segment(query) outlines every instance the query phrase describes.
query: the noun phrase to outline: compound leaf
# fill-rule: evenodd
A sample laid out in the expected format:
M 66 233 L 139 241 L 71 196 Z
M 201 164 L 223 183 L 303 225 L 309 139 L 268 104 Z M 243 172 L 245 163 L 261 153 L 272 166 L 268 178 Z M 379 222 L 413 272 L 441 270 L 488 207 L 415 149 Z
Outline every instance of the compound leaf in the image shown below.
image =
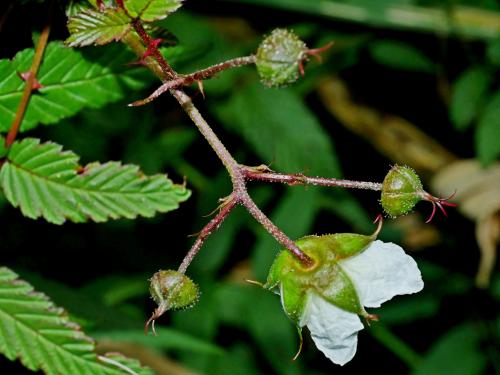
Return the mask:
M 68 24 L 68 29 L 71 35 L 65 42 L 71 47 L 92 45 L 90 44 L 101 45 L 120 40 L 122 36 L 131 29 L 131 20 L 127 15 L 123 9 L 108 8 L 102 12 L 97 10 L 89 9 L 70 18 Z
M 19 278 L 14 272 L 5 267 L 0 267 L 0 352 L 11 360 L 20 359 L 24 366 L 34 371 L 43 370 L 47 375 L 68 374 L 122 375 L 127 373 L 123 366 L 133 370 L 139 375 L 153 375 L 152 371 L 139 365 L 137 360 L 129 359 L 117 354 L 110 354 L 100 357 L 95 353 L 94 341 L 83 333 L 77 325 L 68 319 L 64 310 L 57 307 L 43 294 L 34 291 L 32 286 Z M 122 367 L 117 367 L 117 361 Z
M 174 184 L 164 175 L 144 176 L 136 165 L 123 165 L 119 162 L 93 163 L 84 167 L 78 166 L 78 156 L 71 151 L 63 151 L 61 146 L 52 142 L 41 144 L 38 139 L 27 138 L 13 144 L 0 171 L 0 184 L 7 198 L 12 205 L 20 208 L 25 216 L 35 219 L 41 217 L 52 223 L 61 224 L 67 219 L 76 222 L 94 221 L 101 222 L 111 219 L 126 218 L 132 219 L 138 216 L 151 217 L 158 212 L 167 212 L 178 208 L 179 203 L 187 199 L 191 193 L 183 186 Z

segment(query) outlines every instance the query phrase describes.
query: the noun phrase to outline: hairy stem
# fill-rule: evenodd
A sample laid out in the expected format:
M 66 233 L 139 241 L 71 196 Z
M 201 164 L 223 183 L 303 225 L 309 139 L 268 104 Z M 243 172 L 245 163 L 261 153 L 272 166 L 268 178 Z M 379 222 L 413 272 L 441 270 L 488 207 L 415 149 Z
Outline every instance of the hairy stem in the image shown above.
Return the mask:
M 220 210 L 214 218 L 202 229 L 197 238 L 195 242 L 189 251 L 184 258 L 178 270 L 180 273 L 185 273 L 188 267 L 201 248 L 206 238 L 213 232 L 219 228 L 219 227 L 238 202 L 234 196 L 230 196 L 223 204 Z
M 242 203 L 250 213 L 269 233 L 307 268 L 314 266 L 314 261 L 306 254 L 287 236 L 264 214 L 250 197 L 246 193 L 246 197 L 243 197 Z
M 313 177 L 306 176 L 302 174 L 284 174 L 271 171 L 261 171 L 257 168 L 247 167 L 242 167 L 243 174 L 247 180 L 257 180 L 261 181 L 282 183 L 293 186 L 296 185 L 311 185 L 348 188 L 363 189 L 379 191 L 382 190 L 382 184 L 373 182 L 357 181 L 338 179 L 333 178 Z
M 167 82 L 162 85 L 150 95 L 146 98 L 132 103 L 130 106 L 138 106 L 147 104 L 154 100 L 167 91 L 184 86 L 188 86 L 195 82 L 199 82 L 212 77 L 219 72 L 232 68 L 255 63 L 255 55 L 249 55 L 251 56 L 240 57 L 232 59 L 196 72 L 173 79 Z
M 49 22 L 43 29 L 40 35 L 35 52 L 32 64 L 28 72 L 22 97 L 14 119 L 5 140 L 5 147 L 10 147 L 16 138 L 26 111 L 36 80 L 36 76 L 47 44 L 51 26 Z

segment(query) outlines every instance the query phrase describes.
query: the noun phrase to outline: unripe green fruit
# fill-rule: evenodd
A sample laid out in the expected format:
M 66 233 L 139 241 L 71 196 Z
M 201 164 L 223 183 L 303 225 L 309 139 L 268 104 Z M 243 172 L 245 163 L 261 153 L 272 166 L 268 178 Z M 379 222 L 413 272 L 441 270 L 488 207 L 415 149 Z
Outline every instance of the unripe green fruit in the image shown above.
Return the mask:
M 413 169 L 409 167 L 395 165 L 389 172 L 384 179 L 382 188 L 381 201 L 382 206 L 386 214 L 392 217 L 403 215 L 411 211 L 416 204 L 422 199 L 423 189 L 420 179 Z
M 256 67 L 263 83 L 270 87 L 278 87 L 287 85 L 293 83 L 298 79 L 299 71 L 299 65 L 304 58 L 307 50 L 306 44 L 301 40 L 291 31 L 284 29 L 275 29 L 263 40 L 258 49 L 256 55 Z
M 197 302 L 199 295 L 199 291 L 197 286 L 192 280 L 182 273 L 172 270 L 159 270 L 150 280 L 150 292 L 152 297 L 158 305 L 164 310 L 170 310 L 183 308 L 191 306 Z

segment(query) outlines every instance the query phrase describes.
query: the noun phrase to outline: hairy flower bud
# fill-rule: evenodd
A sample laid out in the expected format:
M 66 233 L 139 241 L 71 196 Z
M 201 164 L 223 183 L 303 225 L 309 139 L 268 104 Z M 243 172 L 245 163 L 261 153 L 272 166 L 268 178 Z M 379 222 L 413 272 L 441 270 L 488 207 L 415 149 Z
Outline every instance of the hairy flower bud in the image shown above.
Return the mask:
M 155 333 L 154 324 L 155 320 L 168 310 L 172 310 L 191 307 L 196 303 L 199 297 L 199 291 L 198 287 L 192 280 L 182 273 L 174 270 L 160 270 L 154 274 L 150 281 L 150 294 L 158 306 L 155 310 L 150 318 L 146 323 L 145 328 L 146 332 L 152 322 L 153 333 Z
M 299 73 L 299 68 L 302 62 L 305 58 L 305 54 L 307 50 L 306 44 L 301 40 L 291 31 L 284 29 L 275 29 L 263 40 L 258 49 L 256 55 L 256 66 L 262 81 L 266 86 L 275 87 L 285 86 L 294 82 L 298 79 Z
M 189 307 L 197 301 L 199 294 L 197 285 L 189 278 L 185 275 L 177 271 L 171 270 L 159 270 L 150 280 L 150 292 L 152 297 L 159 306 L 164 305 L 169 310 Z
M 384 210 L 387 215 L 394 217 L 406 214 L 411 211 L 418 202 L 423 199 L 424 191 L 420 179 L 413 169 L 409 167 L 395 165 L 386 176 L 383 182 L 381 198 L 381 203 Z

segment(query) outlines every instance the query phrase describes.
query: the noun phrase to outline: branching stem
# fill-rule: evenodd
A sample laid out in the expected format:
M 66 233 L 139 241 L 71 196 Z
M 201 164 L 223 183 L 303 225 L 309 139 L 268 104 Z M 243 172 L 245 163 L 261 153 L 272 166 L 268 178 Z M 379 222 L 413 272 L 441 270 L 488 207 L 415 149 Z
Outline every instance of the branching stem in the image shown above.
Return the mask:
M 221 225 L 224 220 L 237 204 L 244 206 L 253 217 L 305 267 L 314 267 L 314 261 L 305 253 L 260 210 L 247 192 L 246 182 L 250 180 L 256 180 L 285 183 L 289 185 L 306 184 L 377 190 L 381 190 L 381 184 L 369 182 L 362 182 L 314 177 L 310 177 L 300 174 L 282 174 L 271 171 L 267 168 L 254 168 L 238 164 L 197 109 L 192 100 L 180 87 L 208 78 L 224 70 L 234 67 L 255 63 L 255 56 L 249 56 L 230 60 L 197 72 L 184 76 L 180 76 L 172 69 L 146 31 L 139 20 L 133 20 L 133 26 L 140 38 L 130 32 L 122 41 L 129 45 L 150 70 L 165 83 L 148 98 L 138 103 L 145 104 L 167 91 L 176 99 L 208 142 L 224 165 L 230 175 L 233 186 L 233 190 L 231 194 L 224 202 L 216 216 L 202 229 L 193 245 L 185 257 L 179 268 L 179 272 L 184 273 L 201 248 L 206 238 Z M 147 57 L 143 59 L 147 48 Z

